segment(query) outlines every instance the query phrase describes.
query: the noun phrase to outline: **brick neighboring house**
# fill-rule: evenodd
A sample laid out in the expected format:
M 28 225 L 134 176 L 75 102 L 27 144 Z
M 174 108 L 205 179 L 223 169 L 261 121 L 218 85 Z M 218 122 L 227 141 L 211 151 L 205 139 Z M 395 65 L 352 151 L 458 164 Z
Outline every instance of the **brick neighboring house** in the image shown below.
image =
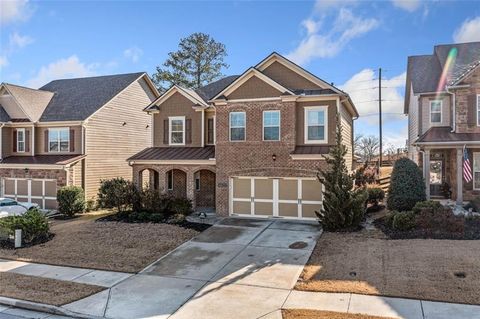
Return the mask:
M 471 43 L 440 45 L 434 47 L 433 55 L 409 56 L 408 62 L 404 113 L 408 115 L 408 145 L 409 157 L 421 167 L 424 173 L 427 193 L 428 197 L 445 197 L 445 184 L 450 187 L 453 199 L 460 203 L 480 195 L 480 41 Z M 463 151 L 466 147 L 473 172 L 473 182 L 466 183 L 463 177 Z
M 57 188 L 66 185 L 76 185 L 84 188 L 87 199 L 95 197 L 101 180 L 118 176 L 131 178 L 131 169 L 124 160 L 151 144 L 151 117 L 140 111 L 160 95 L 146 73 L 132 73 L 116 75 L 73 79 L 54 80 L 39 89 L 35 89 L 4 83 L 0 84 L 0 168 L 1 196 L 37 203 L 43 208 L 52 209 L 57 208 L 56 195 Z
M 148 184 L 159 190 L 190 198 L 197 209 L 215 208 L 218 215 L 232 215 L 297 218 L 315 218 L 314 211 L 319 209 L 322 203 L 321 186 L 316 177 L 319 167 L 326 165 L 323 156 L 335 142 L 336 116 L 338 112 L 343 129 L 343 140 L 348 150 L 346 159 L 349 169 L 353 164 L 353 120 L 358 114 L 348 94 L 329 84 L 278 54 L 274 52 L 254 67 L 249 68 L 241 76 L 229 76 L 196 90 L 173 86 L 144 110 L 153 116 L 154 130 L 153 145 L 130 158 L 129 161 L 133 168 L 133 177 L 138 185 Z

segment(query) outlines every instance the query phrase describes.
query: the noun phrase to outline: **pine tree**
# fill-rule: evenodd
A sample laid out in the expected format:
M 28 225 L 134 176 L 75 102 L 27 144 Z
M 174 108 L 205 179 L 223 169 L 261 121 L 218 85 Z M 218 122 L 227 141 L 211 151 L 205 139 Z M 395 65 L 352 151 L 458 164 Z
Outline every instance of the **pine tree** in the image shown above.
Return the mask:
M 337 116 L 336 139 L 336 145 L 331 148 L 329 154 L 325 158 L 328 167 L 319 171 L 318 177 L 320 181 L 324 186 L 323 206 L 320 212 L 315 212 L 323 229 L 331 231 L 345 229 L 357 229 L 364 216 L 365 208 L 365 203 L 367 199 L 367 193 L 364 188 L 354 189 L 354 177 L 348 173 L 348 171 L 345 160 L 345 156 L 347 153 L 347 148 L 342 142 L 342 130 L 338 113 Z

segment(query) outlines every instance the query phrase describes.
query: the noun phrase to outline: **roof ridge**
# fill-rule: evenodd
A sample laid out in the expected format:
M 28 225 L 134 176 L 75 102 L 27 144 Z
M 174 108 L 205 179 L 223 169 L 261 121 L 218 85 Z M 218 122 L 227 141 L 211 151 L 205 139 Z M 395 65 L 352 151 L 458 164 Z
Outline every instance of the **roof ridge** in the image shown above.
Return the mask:
M 2 82 L 2 84 L 16 87 L 24 89 L 26 89 L 38 92 L 45 93 L 53 93 L 51 92 L 46 90 L 36 89 L 20 85 L 16 84 L 14 84 L 6 82 Z
M 121 76 L 131 75 L 138 74 L 138 75 L 143 74 L 148 74 L 147 72 L 143 71 L 139 72 L 122 73 L 116 74 L 110 74 L 94 76 L 90 76 L 71 78 L 66 78 L 56 79 L 49 82 L 42 86 L 43 87 L 51 83 L 59 81 L 65 81 L 72 80 L 87 79 L 100 78 L 104 77 Z

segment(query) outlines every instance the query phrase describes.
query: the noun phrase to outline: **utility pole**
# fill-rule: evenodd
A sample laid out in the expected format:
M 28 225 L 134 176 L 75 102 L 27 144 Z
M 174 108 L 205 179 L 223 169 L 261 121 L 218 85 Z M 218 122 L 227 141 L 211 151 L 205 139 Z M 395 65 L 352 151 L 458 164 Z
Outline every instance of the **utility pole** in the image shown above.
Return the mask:
M 378 98 L 379 104 L 379 167 L 383 166 L 382 165 L 383 156 L 382 133 L 382 98 L 381 93 L 382 89 L 382 85 L 381 81 L 382 77 L 382 68 L 379 68 L 378 72 L 379 88 L 379 100 Z

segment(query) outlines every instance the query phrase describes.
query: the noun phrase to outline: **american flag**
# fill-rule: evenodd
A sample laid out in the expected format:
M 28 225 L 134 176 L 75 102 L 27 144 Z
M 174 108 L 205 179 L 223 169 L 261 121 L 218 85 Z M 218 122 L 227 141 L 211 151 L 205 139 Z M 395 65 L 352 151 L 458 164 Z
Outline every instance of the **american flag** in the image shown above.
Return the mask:
M 468 155 L 467 149 L 464 146 L 463 157 L 463 175 L 464 179 L 467 183 L 471 181 L 473 177 L 472 172 L 470 161 Z

